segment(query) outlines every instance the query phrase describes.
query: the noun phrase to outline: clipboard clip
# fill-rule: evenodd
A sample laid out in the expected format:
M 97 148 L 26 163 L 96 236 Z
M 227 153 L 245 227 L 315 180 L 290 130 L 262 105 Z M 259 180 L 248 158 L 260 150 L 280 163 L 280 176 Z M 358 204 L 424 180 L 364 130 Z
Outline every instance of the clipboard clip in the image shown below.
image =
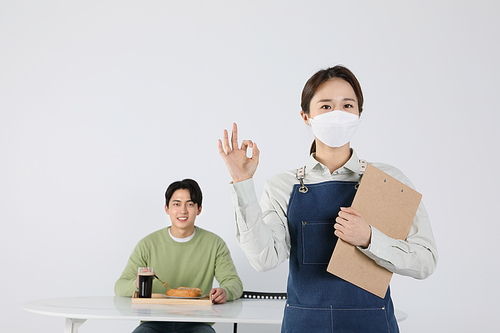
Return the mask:
M 299 192 L 303 193 L 307 193 L 308 192 L 308 188 L 305 185 L 303 179 L 304 181 L 305 173 L 305 166 L 301 167 L 302 168 L 297 169 L 296 179 L 299 180 L 300 184 Z

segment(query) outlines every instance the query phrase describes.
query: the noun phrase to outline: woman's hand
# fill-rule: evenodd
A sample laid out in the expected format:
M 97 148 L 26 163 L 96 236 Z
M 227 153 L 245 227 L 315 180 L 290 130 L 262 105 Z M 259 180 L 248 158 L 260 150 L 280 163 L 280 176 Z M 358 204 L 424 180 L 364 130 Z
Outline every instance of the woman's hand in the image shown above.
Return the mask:
M 227 296 L 225 290 L 221 288 L 213 288 L 210 293 L 212 299 L 212 303 L 217 304 L 222 304 L 226 302 L 227 298 Z
M 334 226 L 335 230 L 335 235 L 342 240 L 355 246 L 360 246 L 365 248 L 369 246 L 371 239 L 371 228 L 362 215 L 351 207 L 348 208 L 342 207 L 339 213 Z
M 225 162 L 234 183 L 252 178 L 257 168 L 260 152 L 257 147 L 257 145 L 250 140 L 244 140 L 242 143 L 241 148 L 238 148 L 237 126 L 234 122 L 233 124 L 231 140 L 231 146 L 229 142 L 227 130 L 224 130 L 223 137 L 223 143 L 219 138 L 218 143 L 219 152 Z M 252 148 L 252 154 L 251 158 L 247 158 L 247 149 Z

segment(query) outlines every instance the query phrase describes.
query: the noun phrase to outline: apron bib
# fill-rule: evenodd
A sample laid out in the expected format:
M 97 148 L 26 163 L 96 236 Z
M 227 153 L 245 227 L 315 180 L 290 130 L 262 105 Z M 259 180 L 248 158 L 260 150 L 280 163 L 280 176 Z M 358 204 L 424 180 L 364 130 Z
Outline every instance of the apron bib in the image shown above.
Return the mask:
M 291 241 L 287 290 L 287 298 L 281 331 L 287 333 L 302 332 L 399 332 L 389 289 L 384 299 L 378 297 L 330 273 L 326 270 L 338 238 L 334 234 L 334 224 L 341 207 L 350 207 L 356 192 L 357 182 L 332 181 L 304 186 L 301 178 L 301 184 L 295 184 L 289 202 L 287 214 Z

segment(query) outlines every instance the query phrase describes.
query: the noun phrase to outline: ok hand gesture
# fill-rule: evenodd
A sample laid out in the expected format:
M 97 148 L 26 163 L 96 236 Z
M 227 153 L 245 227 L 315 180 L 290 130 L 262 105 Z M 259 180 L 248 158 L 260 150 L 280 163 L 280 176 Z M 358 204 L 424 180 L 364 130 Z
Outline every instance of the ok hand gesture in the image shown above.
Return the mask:
M 250 140 L 244 140 L 242 143 L 241 148 L 238 148 L 237 130 L 237 126 L 234 122 L 233 124 L 231 140 L 231 146 L 229 142 L 227 130 L 224 130 L 223 137 L 223 143 L 219 138 L 218 143 L 219 152 L 227 166 L 234 183 L 252 178 L 257 168 L 260 152 L 257 147 L 257 145 Z M 252 154 L 251 158 L 247 158 L 247 149 L 252 148 Z

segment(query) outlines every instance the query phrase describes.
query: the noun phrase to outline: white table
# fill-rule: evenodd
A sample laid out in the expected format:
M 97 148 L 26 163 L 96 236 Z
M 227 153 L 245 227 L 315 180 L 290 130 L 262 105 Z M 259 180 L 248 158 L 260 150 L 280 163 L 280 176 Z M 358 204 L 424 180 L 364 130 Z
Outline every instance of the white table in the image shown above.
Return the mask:
M 80 326 L 88 319 L 163 321 L 196 322 L 241 323 L 268 324 L 281 324 L 285 300 L 240 299 L 222 304 L 209 306 L 205 305 L 168 305 L 146 304 L 132 304 L 130 297 L 102 296 L 100 297 L 72 297 L 45 299 L 26 302 L 20 305 L 22 309 L 32 313 L 66 318 L 65 333 L 77 333 Z M 407 314 L 403 312 L 396 310 L 396 317 L 398 321 L 406 320 Z

